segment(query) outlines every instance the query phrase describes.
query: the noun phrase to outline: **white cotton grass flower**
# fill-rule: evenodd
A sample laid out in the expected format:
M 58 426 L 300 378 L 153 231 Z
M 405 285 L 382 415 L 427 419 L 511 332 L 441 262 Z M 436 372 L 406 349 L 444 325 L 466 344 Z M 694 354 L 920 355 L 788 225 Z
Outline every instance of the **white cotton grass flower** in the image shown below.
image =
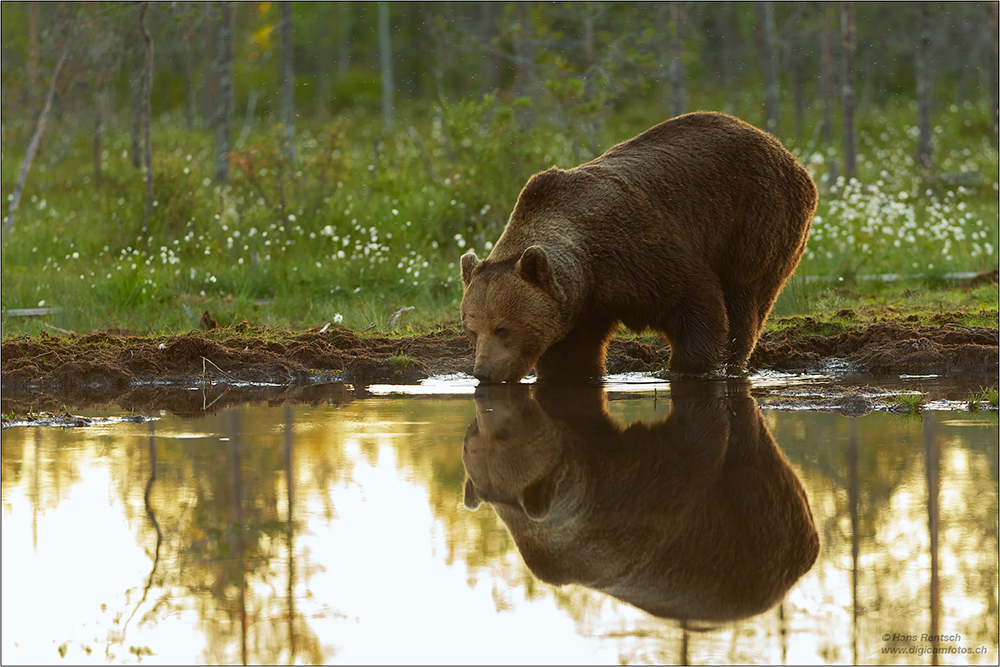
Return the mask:
M 918 265 L 931 271 L 929 259 L 944 257 L 946 263 L 937 270 L 961 270 L 970 258 L 981 257 L 986 249 L 975 233 L 982 226 L 961 198 L 975 196 L 977 191 L 959 187 L 941 194 L 930 191 L 920 194 L 909 179 L 895 171 L 883 170 L 878 180 L 870 184 L 839 178 L 814 218 L 805 255 L 807 273 L 826 273 L 854 267 L 876 268 L 911 271 L 913 260 L 919 259 Z M 893 165 L 892 153 L 876 151 L 878 160 Z

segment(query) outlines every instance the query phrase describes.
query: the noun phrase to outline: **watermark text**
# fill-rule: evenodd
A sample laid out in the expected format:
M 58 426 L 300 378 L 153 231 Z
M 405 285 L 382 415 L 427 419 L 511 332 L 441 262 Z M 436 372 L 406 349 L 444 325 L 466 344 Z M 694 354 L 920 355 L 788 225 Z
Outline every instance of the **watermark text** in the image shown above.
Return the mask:
M 882 642 L 911 644 L 907 646 L 886 646 L 881 649 L 881 654 L 892 655 L 914 655 L 918 656 L 931 655 L 984 655 L 989 651 L 986 646 L 973 647 L 961 646 L 963 639 L 962 634 L 939 634 L 919 633 L 915 634 L 892 632 L 882 634 Z

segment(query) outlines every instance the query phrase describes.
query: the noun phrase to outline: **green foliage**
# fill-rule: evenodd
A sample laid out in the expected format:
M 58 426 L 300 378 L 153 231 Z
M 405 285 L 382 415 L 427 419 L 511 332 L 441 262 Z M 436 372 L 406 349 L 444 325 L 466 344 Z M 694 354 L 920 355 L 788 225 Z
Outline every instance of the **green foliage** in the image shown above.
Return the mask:
M 91 169 L 92 119 L 83 114 L 54 114 L 2 253 L 2 308 L 54 307 L 46 323 L 81 331 L 101 327 L 187 331 L 209 310 L 218 321 L 300 327 L 336 321 L 360 330 L 405 306 L 415 306 L 411 324 L 453 323 L 462 292 L 456 263 L 470 248 L 484 257 L 499 238 L 521 187 L 533 173 L 554 165 L 570 167 L 665 119 L 661 40 L 644 6 L 628 3 L 507 5 L 496 13 L 489 45 L 510 55 L 523 38 L 538 46 L 526 72 L 506 60 L 496 65 L 497 89 L 482 96 L 477 78 L 486 53 L 474 34 L 481 8 L 461 5 L 446 10 L 410 4 L 393 5 L 397 75 L 405 83 L 394 133 L 384 133 L 378 111 L 373 5 L 294 5 L 299 112 L 292 158 L 282 128 L 262 122 L 277 106 L 279 8 L 272 3 L 237 4 L 235 143 L 228 185 L 213 182 L 214 133 L 197 114 L 212 115 L 206 89 L 190 125 L 183 114 L 182 73 L 160 65 L 154 78 L 153 150 L 155 205 L 148 229 L 142 227 L 144 182 L 130 162 L 129 114 L 112 109 L 128 107 L 129 55 L 112 47 L 99 184 Z M 916 307 L 930 316 L 959 307 L 995 320 L 996 285 L 964 291 L 953 285 L 948 273 L 995 269 L 998 249 L 998 156 L 987 102 L 941 103 L 935 111 L 935 171 L 919 174 L 915 167 L 916 111 L 909 103 L 912 82 L 890 71 L 891 82 L 858 100 L 858 180 L 847 183 L 829 178 L 840 149 L 819 143 L 820 104 L 806 105 L 797 117 L 790 94 L 775 132 L 811 171 L 821 188 L 820 204 L 803 261 L 774 308 L 777 317 L 846 309 Z M 736 57 L 749 59 L 755 28 L 753 8 L 731 4 L 691 7 L 682 58 L 688 70 L 689 109 L 720 109 L 761 125 L 763 102 L 755 68 L 722 71 Z M 192 55 L 194 81 L 205 75 L 215 55 L 209 33 L 218 12 L 213 6 L 181 3 L 151 7 L 158 59 Z M 2 192 L 9 197 L 33 126 L 21 113 L 9 114 L 12 96 L 4 96 Z M 24 88 L 26 11 L 16 3 L 4 3 L 5 83 Z M 811 72 L 819 65 L 814 43 L 824 13 L 807 7 L 777 5 L 778 21 L 800 26 L 793 45 Z M 909 48 L 908 15 L 879 7 L 858 9 L 859 33 L 891 17 L 892 39 L 878 44 L 890 51 Z M 99 19 L 118 38 L 134 28 L 135 6 L 113 5 Z M 38 330 L 38 320 L 4 319 L 3 334 Z M 335 59 L 342 34 L 330 25 L 350 27 L 349 64 Z M 92 84 L 96 50 L 73 59 L 90 68 L 72 80 Z M 63 15 L 53 6 L 39 5 L 42 26 Z M 52 65 L 51 46 L 40 54 L 42 70 Z M 243 118 L 252 92 L 258 113 Z M 817 92 L 809 76 L 805 95 Z
M 1000 392 L 994 387 L 992 388 L 984 388 L 979 392 L 975 392 L 970 395 L 967 402 L 969 411 L 976 412 L 980 410 L 983 404 L 990 406 L 993 410 L 997 410 L 1000 405 Z
M 923 394 L 919 393 L 906 393 L 895 396 L 895 403 L 897 411 L 911 416 L 919 414 L 923 408 L 924 400 Z
M 416 306 L 411 323 L 453 322 L 462 293 L 456 262 L 470 248 L 485 256 L 503 229 L 518 192 L 531 174 L 552 165 L 571 166 L 584 138 L 537 117 L 532 127 L 521 127 L 516 118 L 521 102 L 505 103 L 493 94 L 480 99 L 401 109 L 398 132 L 384 136 L 377 118 L 341 116 L 322 123 L 300 123 L 293 164 L 283 149 L 281 127 L 250 134 L 244 147 L 233 152 L 230 185 L 213 184 L 211 137 L 207 132 L 186 133 L 179 119 L 166 117 L 154 126 L 156 205 L 150 228 L 142 233 L 143 180 L 128 162 L 127 135 L 108 135 L 101 187 L 94 188 L 84 136 L 75 137 L 62 158 L 44 162 L 25 194 L 13 233 L 3 242 L 3 308 L 58 307 L 48 321 L 61 328 L 85 330 L 101 327 L 189 330 L 207 309 L 221 322 L 242 321 L 294 327 L 323 324 L 338 315 L 353 329 L 384 323 L 389 314 L 404 306 Z M 996 297 L 995 285 L 955 294 L 916 277 L 894 292 L 863 281 L 880 295 L 858 300 L 843 289 L 863 273 L 986 270 L 996 261 L 996 150 L 987 146 L 966 154 L 942 139 L 939 151 L 969 171 L 975 161 L 981 184 L 939 190 L 924 187 L 906 159 L 880 180 L 830 186 L 821 199 L 821 207 L 799 275 L 842 274 L 846 282 L 791 280 L 774 310 L 779 316 L 852 307 L 893 306 L 902 291 L 925 294 L 925 308 L 944 301 L 972 310 Z M 607 116 L 622 132 L 602 144 L 606 146 L 658 121 L 655 109 L 634 108 Z M 886 132 L 887 146 L 871 150 L 910 153 L 905 136 Z M 38 330 L 38 321 L 6 320 L 3 333 Z M 954 118 L 975 117 L 982 111 L 958 109 Z
M 398 371 L 402 371 L 408 368 L 414 361 L 404 354 L 390 357 L 390 361 L 396 369 Z

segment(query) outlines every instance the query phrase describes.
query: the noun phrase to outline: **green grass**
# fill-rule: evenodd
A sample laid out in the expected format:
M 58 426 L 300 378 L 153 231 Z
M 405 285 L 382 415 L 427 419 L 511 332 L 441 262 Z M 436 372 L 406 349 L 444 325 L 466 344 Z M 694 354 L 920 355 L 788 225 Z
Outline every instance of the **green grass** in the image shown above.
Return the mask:
M 916 415 L 920 413 L 923 408 L 924 402 L 924 398 L 923 394 L 917 393 L 907 393 L 898 395 L 894 398 L 895 404 L 899 411 L 908 415 Z
M 128 136 L 108 133 L 101 185 L 91 175 L 90 127 L 70 125 L 38 156 L 2 255 L 2 309 L 46 307 L 59 309 L 44 318 L 2 318 L 2 336 L 32 333 L 50 326 L 81 332 L 102 329 L 179 333 L 195 327 L 206 309 L 221 324 L 240 323 L 299 329 L 336 321 L 356 330 L 383 324 L 392 312 L 413 305 L 405 323 L 417 331 L 457 322 L 461 293 L 458 260 L 470 248 L 485 257 L 499 236 L 520 189 L 530 174 L 552 165 L 571 166 L 585 138 L 581 129 L 546 121 L 544 112 L 531 130 L 517 127 L 514 104 L 489 99 L 448 104 L 440 115 L 418 105 L 400 109 L 397 132 L 383 137 L 376 117 L 339 118 L 322 124 L 303 119 L 297 140 L 298 163 L 290 165 L 280 152 L 276 132 L 258 133 L 234 153 L 231 183 L 223 188 L 212 183 L 212 136 L 208 130 L 185 131 L 179 117 L 166 114 L 155 123 L 153 139 L 157 205 L 149 229 L 142 230 L 143 182 L 127 160 Z M 948 272 L 989 270 L 997 266 L 997 150 L 989 136 L 961 130 L 988 126 L 984 106 L 952 106 L 936 116 L 935 154 L 941 173 L 974 174 L 954 188 L 915 172 L 914 114 L 902 106 L 891 113 L 872 109 L 859 122 L 859 183 L 823 183 L 828 156 L 804 138 L 784 141 L 815 174 L 822 198 L 806 254 L 795 275 L 833 277 L 827 281 L 790 280 L 774 309 L 773 318 L 848 310 L 917 313 L 921 320 L 965 310 L 981 325 L 996 326 L 997 286 L 969 289 L 943 277 Z M 661 108 L 636 104 L 606 114 L 598 142 L 605 148 L 663 120 Z M 10 195 L 29 132 L 23 123 L 10 122 L 3 129 L 2 192 Z M 912 276 L 883 284 L 863 277 L 884 272 Z M 700 108 L 723 108 L 703 94 Z
M 398 371 L 403 371 L 413 364 L 413 360 L 404 354 L 400 354 L 389 358 L 389 360 Z
M 881 321 L 895 321 L 913 326 L 952 324 L 998 328 L 997 284 L 981 284 L 972 288 L 966 281 L 908 280 L 885 284 L 877 281 L 826 284 L 804 284 L 793 279 L 780 297 L 767 324 L 767 330 L 782 328 L 788 323 L 783 320 L 808 315 L 819 321 L 827 329 L 836 325 L 843 327 L 863 325 Z M 798 307 L 790 307 L 784 302 L 790 287 L 794 289 L 797 284 L 800 291 Z M 823 335 L 832 335 L 828 332 L 816 331 Z
M 970 412 L 978 412 L 984 404 L 992 407 L 993 410 L 997 410 L 1000 405 L 1000 392 L 995 388 L 984 388 L 979 392 L 971 393 L 968 399 L 968 408 Z

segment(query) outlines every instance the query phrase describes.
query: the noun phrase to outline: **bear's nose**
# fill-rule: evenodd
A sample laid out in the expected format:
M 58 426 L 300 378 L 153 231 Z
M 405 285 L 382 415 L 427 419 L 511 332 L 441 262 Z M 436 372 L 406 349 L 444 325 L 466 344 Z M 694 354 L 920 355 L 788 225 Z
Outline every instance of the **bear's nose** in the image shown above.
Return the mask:
M 478 369 L 474 371 L 474 375 L 479 381 L 484 382 L 492 382 L 492 375 L 489 371 Z

